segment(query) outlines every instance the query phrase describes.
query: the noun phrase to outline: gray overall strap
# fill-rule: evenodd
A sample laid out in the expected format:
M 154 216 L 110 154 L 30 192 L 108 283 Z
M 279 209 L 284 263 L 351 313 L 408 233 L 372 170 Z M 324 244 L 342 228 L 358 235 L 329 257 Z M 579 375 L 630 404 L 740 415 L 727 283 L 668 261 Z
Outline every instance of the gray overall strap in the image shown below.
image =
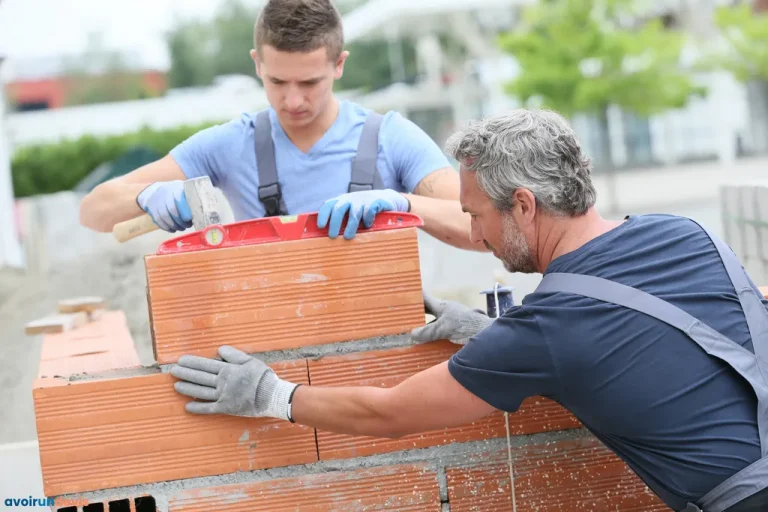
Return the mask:
M 271 130 L 271 124 L 268 110 L 263 110 L 256 117 L 254 129 L 254 140 L 259 180 L 258 195 L 265 209 L 265 217 L 288 215 L 285 207 L 277 174 L 275 154 Z
M 375 112 L 371 112 L 365 121 L 360 139 L 358 145 L 357 152 L 352 164 L 351 178 L 349 183 L 348 192 L 353 192 L 378 189 L 379 190 L 384 188 L 377 166 L 379 142 L 379 131 L 383 118 L 381 114 Z
M 749 382 L 756 394 L 758 402 L 757 419 L 761 446 L 762 458 L 730 478 L 704 496 L 698 505 L 690 504 L 686 511 L 720 512 L 768 486 L 768 364 L 751 352 L 672 304 L 638 289 L 605 279 L 593 276 L 565 273 L 552 273 L 544 276 L 536 290 L 537 294 L 563 292 L 589 297 L 629 308 L 658 319 L 684 332 L 707 353 L 726 362 Z M 765 340 L 753 340 L 753 346 Z
M 768 312 L 749 281 L 747 275 L 738 259 L 728 246 L 721 240 L 713 235 L 704 227 L 700 226 L 710 238 L 716 247 L 737 294 L 745 316 L 756 356 L 764 362 L 768 364 Z M 763 440 L 768 444 L 768 438 Z

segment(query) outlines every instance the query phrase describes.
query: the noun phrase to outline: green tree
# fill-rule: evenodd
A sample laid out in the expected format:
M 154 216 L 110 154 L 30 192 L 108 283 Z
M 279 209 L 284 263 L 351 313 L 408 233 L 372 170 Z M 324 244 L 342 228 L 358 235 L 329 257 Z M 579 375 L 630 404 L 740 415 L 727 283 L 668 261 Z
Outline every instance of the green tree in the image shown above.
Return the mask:
M 241 74 L 255 76 L 255 65 L 249 54 L 254 45 L 253 36 L 254 23 L 258 16 L 258 10 L 249 8 L 239 0 L 229 0 L 219 8 L 211 27 L 215 41 L 213 55 L 213 68 L 216 75 L 235 74 Z
M 386 86 L 399 79 L 408 80 L 413 78 L 417 71 L 417 63 L 415 47 L 409 40 L 403 40 L 399 42 L 375 41 L 351 43 L 345 47 L 350 53 L 345 65 L 344 74 L 335 87 L 339 90 L 350 89 L 360 89 L 366 91 L 378 89 Z M 405 76 L 395 78 L 392 63 L 398 59 L 401 59 L 402 71 Z
M 500 47 L 515 57 L 519 65 L 519 75 L 505 86 L 505 91 L 525 104 L 534 103 L 557 111 L 569 118 L 579 113 L 596 115 L 601 127 L 600 154 L 595 155 L 597 163 L 610 166 L 607 139 L 607 107 L 614 105 L 640 116 L 648 116 L 669 109 L 683 107 L 691 95 L 706 92 L 696 86 L 688 72 L 679 64 L 684 38 L 680 33 L 665 28 L 658 18 L 643 20 L 633 0 L 548 0 L 525 9 L 521 26 L 500 36 Z
M 746 3 L 733 6 L 722 6 L 715 9 L 714 20 L 722 35 L 725 43 L 723 51 L 716 54 L 712 57 L 714 65 L 731 72 L 739 81 L 744 82 L 754 79 L 768 80 L 768 12 L 756 13 L 750 4 Z
M 251 8 L 241 0 L 229 0 L 219 8 L 214 19 L 209 22 L 192 21 L 178 22 L 167 36 L 166 41 L 171 60 L 169 83 L 172 87 L 202 86 L 211 84 L 215 76 L 226 74 L 243 74 L 256 77 L 254 64 L 248 53 L 253 46 L 253 27 L 258 15 L 258 9 Z M 403 79 L 410 79 L 416 74 L 417 66 L 415 47 L 411 41 L 403 40 L 392 45 L 385 41 L 371 41 L 350 43 L 345 46 L 350 53 L 343 76 L 336 84 L 337 90 L 352 89 L 374 90 L 394 82 L 392 60 L 402 59 Z M 339 6 L 343 15 L 358 6 L 361 2 L 351 1 Z
M 183 21 L 178 23 L 166 36 L 166 42 L 171 62 L 168 78 L 169 87 L 177 88 L 210 85 L 215 75 L 213 55 L 215 46 L 215 42 L 210 24 L 197 21 Z

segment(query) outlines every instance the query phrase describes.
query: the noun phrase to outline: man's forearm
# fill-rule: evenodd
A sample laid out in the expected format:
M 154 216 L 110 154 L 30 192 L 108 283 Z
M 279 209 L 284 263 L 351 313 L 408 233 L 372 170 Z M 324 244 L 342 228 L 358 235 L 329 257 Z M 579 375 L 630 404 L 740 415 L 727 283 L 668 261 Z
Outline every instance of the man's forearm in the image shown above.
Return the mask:
M 412 194 L 404 194 L 411 203 L 411 212 L 424 219 L 424 231 L 436 238 L 450 245 L 463 249 L 485 252 L 488 250 L 483 243 L 472 243 L 470 237 L 470 215 L 462 211 L 460 202 L 452 200 L 440 199 Z
M 143 212 L 136 202 L 136 198 L 141 191 L 150 184 L 123 183 L 118 180 L 110 180 L 99 185 L 83 198 L 80 207 L 80 221 L 83 226 L 101 232 L 110 232 L 115 224 L 141 215 Z
M 292 405 L 292 416 L 296 423 L 313 427 L 322 430 L 340 433 L 381 437 L 398 437 L 405 434 L 398 426 L 397 419 L 388 414 L 387 400 L 391 390 L 374 387 L 328 387 L 300 386 L 294 393 Z

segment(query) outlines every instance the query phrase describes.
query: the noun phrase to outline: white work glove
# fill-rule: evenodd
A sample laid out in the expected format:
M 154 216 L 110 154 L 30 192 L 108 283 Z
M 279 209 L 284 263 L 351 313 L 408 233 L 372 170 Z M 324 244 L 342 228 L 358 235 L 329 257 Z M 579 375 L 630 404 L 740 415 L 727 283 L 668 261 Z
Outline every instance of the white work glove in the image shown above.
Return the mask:
M 435 299 L 424 292 L 423 295 L 426 312 L 435 316 L 436 320 L 424 326 L 414 329 L 411 333 L 412 340 L 426 342 L 447 339 L 454 343 L 463 345 L 467 343 L 471 337 L 488 327 L 494 320 L 480 310 L 473 310 L 457 302 Z
M 184 192 L 184 183 L 181 179 L 168 182 L 155 182 L 144 189 L 137 197 L 137 202 L 141 209 L 150 215 L 155 224 L 160 228 L 168 232 L 183 231 L 193 225 L 191 211 Z
M 170 373 L 181 380 L 175 383 L 174 388 L 178 393 L 208 402 L 193 401 L 186 404 L 186 411 L 196 414 L 222 414 L 249 417 L 272 417 L 290 421 L 290 400 L 297 385 L 280 379 L 265 363 L 235 348 L 228 346 L 221 346 L 218 351 L 223 360 L 211 359 L 197 356 L 187 355 L 180 357 L 177 364 L 172 367 Z

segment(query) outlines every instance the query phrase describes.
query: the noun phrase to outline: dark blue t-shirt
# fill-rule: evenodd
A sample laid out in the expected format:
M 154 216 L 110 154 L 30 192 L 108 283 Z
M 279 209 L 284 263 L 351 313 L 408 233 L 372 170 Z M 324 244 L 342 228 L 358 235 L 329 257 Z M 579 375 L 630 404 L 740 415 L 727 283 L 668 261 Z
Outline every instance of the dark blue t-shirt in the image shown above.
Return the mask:
M 559 402 L 630 466 L 663 501 L 675 510 L 681 509 L 760 457 L 755 394 L 749 384 L 724 362 L 706 354 L 692 339 L 664 322 L 620 306 L 577 295 L 532 293 L 464 346 L 449 362 L 449 371 L 465 388 L 498 409 L 515 412 L 526 397 L 545 396 Z M 577 273 L 601 277 L 634 287 L 670 302 L 752 351 L 748 328 L 738 298 L 714 245 L 702 228 L 689 219 L 666 215 L 630 216 L 623 224 L 574 251 L 554 259 L 545 272 Z

